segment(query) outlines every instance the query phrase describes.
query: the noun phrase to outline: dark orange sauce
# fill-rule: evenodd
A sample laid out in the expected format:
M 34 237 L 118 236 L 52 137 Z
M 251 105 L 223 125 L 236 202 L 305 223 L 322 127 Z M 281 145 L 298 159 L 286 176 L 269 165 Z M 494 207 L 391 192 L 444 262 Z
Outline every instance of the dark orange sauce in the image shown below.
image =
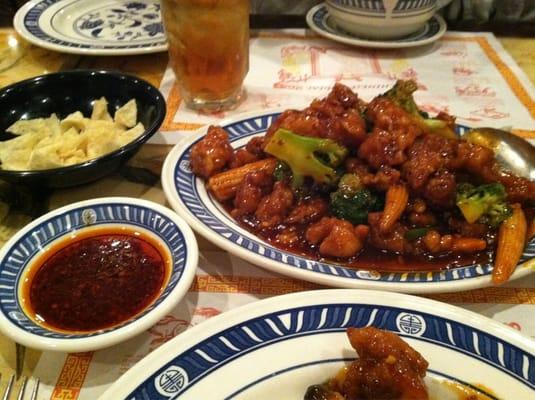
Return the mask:
M 359 269 L 384 273 L 398 272 L 403 273 L 407 272 L 424 273 L 451 269 L 474 264 L 485 264 L 493 261 L 494 245 L 485 250 L 474 254 L 444 254 L 439 256 L 423 255 L 419 256 L 408 254 L 401 255 L 381 250 L 368 245 L 364 246 L 363 250 L 353 257 L 345 259 L 325 258 L 319 253 L 319 246 L 312 245 L 305 239 L 305 232 L 308 225 L 295 227 L 299 240 L 290 245 L 282 244 L 276 239 L 279 232 L 279 226 L 272 230 L 259 230 L 255 228 L 254 223 L 247 219 L 247 217 L 235 220 L 241 227 L 281 250 L 316 261 L 340 265 L 348 268 Z M 229 214 L 232 209 L 232 203 L 225 203 L 225 208 Z
M 485 264 L 491 261 L 491 254 L 488 250 L 474 254 L 448 254 L 438 257 L 407 255 L 400 255 L 380 250 L 366 245 L 363 250 L 355 256 L 348 259 L 329 259 L 322 257 L 319 253 L 318 246 L 310 245 L 304 238 L 292 246 L 285 246 L 278 243 L 275 237 L 263 232 L 258 235 L 264 240 L 270 243 L 280 249 L 313 260 L 321 262 L 338 264 L 352 269 L 373 271 L 386 273 L 397 272 L 420 272 L 420 273 L 440 271 L 475 264 Z
M 171 257 L 167 249 L 155 238 L 141 231 L 123 227 L 104 227 L 84 231 L 55 243 L 35 260 L 24 280 L 22 288 L 22 298 L 27 313 L 38 323 L 56 331 L 79 332 L 87 332 L 105 329 L 121 324 L 146 309 L 159 295 L 169 280 Z

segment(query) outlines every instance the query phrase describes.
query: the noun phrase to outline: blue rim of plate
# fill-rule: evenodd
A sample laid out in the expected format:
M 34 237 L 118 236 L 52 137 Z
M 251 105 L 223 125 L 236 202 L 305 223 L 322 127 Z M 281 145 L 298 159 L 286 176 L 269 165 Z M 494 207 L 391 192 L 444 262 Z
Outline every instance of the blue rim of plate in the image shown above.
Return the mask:
M 371 297 L 384 293 L 367 291 L 353 292 L 341 290 L 305 292 L 278 297 L 280 303 L 293 304 L 238 323 L 214 333 L 212 328 L 209 336 L 191 345 L 186 341 L 185 349 L 162 364 L 124 398 L 133 399 L 162 399 L 187 397 L 188 389 L 227 364 L 264 347 L 284 341 L 306 336 L 345 331 L 349 327 L 372 326 L 394 332 L 402 337 L 429 343 L 449 351 L 455 351 L 492 367 L 511 377 L 520 384 L 535 391 L 535 366 L 533 354 L 504 339 L 477 327 L 484 328 L 481 324 L 472 326 L 444 316 L 453 314 L 455 307 L 448 305 L 449 311 L 444 313 L 437 307 L 437 315 L 430 312 L 417 311 L 411 308 L 388 305 L 379 305 L 356 301 L 367 294 Z M 308 297 L 319 299 L 339 296 L 338 292 L 346 292 L 348 300 L 353 297 L 355 301 L 342 302 L 328 300 L 323 303 L 312 305 L 299 305 L 299 299 Z M 441 307 L 442 303 L 421 299 L 417 300 L 427 302 L 425 310 L 433 310 L 429 306 Z M 187 331 L 173 340 L 178 343 L 195 335 Z M 230 399 L 244 391 L 252 383 L 247 383 L 224 400 Z M 213 328 L 216 321 L 224 324 L 225 313 L 210 320 Z M 484 318 L 474 314 L 475 318 L 468 318 L 473 313 L 463 310 L 469 322 Z M 254 305 L 239 308 L 247 318 Z M 278 299 L 267 299 L 255 304 L 259 307 L 270 301 L 272 305 Z M 397 295 L 404 305 L 413 296 Z M 529 347 L 535 348 L 528 338 L 522 338 Z M 393 304 L 394 294 L 386 294 L 389 300 Z M 169 352 L 172 342 L 162 347 Z M 462 379 L 453 377 L 452 379 L 464 383 Z M 197 329 L 197 337 L 204 335 Z M 510 335 L 520 335 L 511 330 Z M 159 360 L 154 353 L 152 360 Z
M 77 54 L 113 55 L 142 54 L 156 52 L 166 51 L 167 47 L 167 43 L 166 39 L 152 40 L 146 40 L 140 43 L 128 44 L 126 42 L 103 40 L 95 39 L 93 43 L 72 40 L 64 34 L 57 32 L 57 29 L 53 28 L 57 33 L 57 36 L 52 36 L 43 30 L 40 24 L 43 13 L 56 4 L 62 2 L 71 4 L 77 2 L 86 0 L 32 0 L 19 9 L 14 18 L 14 26 L 18 33 L 33 44 L 53 50 Z M 130 3 L 124 0 L 116 2 L 123 4 Z M 54 15 L 56 15 L 62 10 L 58 10 Z M 161 24 L 161 15 L 159 21 Z
M 470 287 L 483 287 L 482 282 L 466 285 L 469 280 L 477 281 L 481 278 L 488 278 L 489 285 L 493 266 L 489 264 L 477 264 L 434 272 L 380 273 L 374 271 L 350 269 L 341 265 L 319 262 L 281 250 L 263 241 L 248 231 L 245 235 L 237 230 L 238 226 L 234 221 L 222 215 L 216 215 L 211 211 L 209 205 L 221 211 L 216 200 L 209 196 L 204 200 L 199 194 L 199 188 L 204 188 L 205 183 L 191 172 L 189 165 L 189 157 L 192 146 L 203 138 L 200 136 L 195 140 L 179 143 L 169 155 L 168 160 L 172 158 L 173 154 L 179 152 L 177 161 L 171 165 L 164 165 L 162 181 L 168 199 L 177 212 L 187 220 L 191 226 L 202 234 L 199 224 L 208 229 L 220 239 L 219 244 L 239 248 L 246 253 L 255 255 L 255 260 L 249 260 L 257 265 L 265 267 L 260 261 L 264 260 L 280 264 L 279 273 L 287 273 L 300 271 L 299 278 L 319 283 L 330 284 L 336 286 L 378 288 L 408 292 L 428 292 L 445 291 Z M 222 126 L 228 133 L 231 144 L 241 139 L 264 133 L 280 113 L 276 112 L 243 119 Z M 527 246 L 519 263 L 523 263 L 535 257 L 535 238 Z M 167 187 L 167 171 L 171 167 L 172 188 Z M 526 268 L 518 268 L 513 276 L 531 272 Z M 458 126 L 458 133 L 462 134 L 468 127 Z M 337 282 L 329 281 L 329 277 L 336 278 Z M 451 286 L 462 282 L 463 286 Z M 174 203 L 177 198 L 180 205 Z
M 101 203 L 86 205 L 64 212 L 44 221 L 27 232 L 14 243 L 10 245 L 9 249 L 0 261 L 0 311 L 12 324 L 29 333 L 46 338 L 57 339 L 70 339 L 95 337 L 126 326 L 142 318 L 162 303 L 175 288 L 182 278 L 188 257 L 188 252 L 183 232 L 169 217 L 148 207 L 130 203 Z M 172 270 L 167 286 L 156 301 L 136 316 L 122 324 L 94 332 L 82 333 L 63 333 L 49 330 L 42 327 L 26 314 L 18 296 L 20 281 L 24 270 L 31 261 L 43 248 L 59 238 L 73 231 L 101 225 L 115 225 L 119 223 L 146 230 L 159 238 L 169 249 L 172 259 Z
M 329 13 L 325 4 L 323 3 L 313 7 L 307 14 L 306 19 L 310 28 L 320 35 L 336 41 L 351 45 L 366 47 L 385 48 L 402 48 L 419 46 L 431 43 L 441 38 L 446 31 L 446 24 L 443 18 L 437 14 L 430 18 L 421 29 L 410 35 L 402 38 L 389 40 L 376 40 L 363 38 L 337 27 Z

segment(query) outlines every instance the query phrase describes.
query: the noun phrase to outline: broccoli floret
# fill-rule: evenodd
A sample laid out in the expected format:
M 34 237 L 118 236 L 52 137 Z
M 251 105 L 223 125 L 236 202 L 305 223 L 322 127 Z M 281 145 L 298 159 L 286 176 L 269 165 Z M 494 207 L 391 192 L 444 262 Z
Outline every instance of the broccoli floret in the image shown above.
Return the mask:
M 273 172 L 273 176 L 276 182 L 277 181 L 283 181 L 291 179 L 292 174 L 290 169 L 287 164 L 281 161 L 278 161 Z
M 507 194 L 503 185 L 498 183 L 484 184 L 476 187 L 467 183 L 458 185 L 457 190 L 456 203 L 467 222 L 472 223 L 478 222 L 485 223 L 491 226 L 496 227 L 511 215 L 512 210 L 506 199 Z
M 330 194 L 330 210 L 332 214 L 338 218 L 344 219 L 354 224 L 361 224 L 367 222 L 369 212 L 381 210 L 383 207 L 383 199 L 379 196 L 363 186 L 362 185 L 357 175 L 353 174 L 344 174 L 340 180 L 337 191 Z
M 292 174 L 292 186 L 297 189 L 303 185 L 305 177 L 311 177 L 316 183 L 323 184 L 332 184 L 336 182 L 338 178 L 335 168 L 340 165 L 348 154 L 348 150 L 334 141 L 329 139 L 310 137 L 298 135 L 286 129 L 279 129 L 270 137 L 263 150 L 287 164 L 291 170 Z
M 413 93 L 417 90 L 417 85 L 415 81 L 411 80 L 398 80 L 393 87 L 383 94 L 383 95 L 391 100 L 410 114 L 417 117 L 423 118 L 418 107 L 415 102 L 413 97 Z
M 413 94 L 417 89 L 417 85 L 415 81 L 411 80 L 398 80 L 393 87 L 382 95 L 386 97 L 402 108 L 410 114 L 427 129 L 431 132 L 449 138 L 456 138 L 455 132 L 449 127 L 447 122 L 440 119 L 430 118 L 428 114 L 420 110 L 414 101 Z

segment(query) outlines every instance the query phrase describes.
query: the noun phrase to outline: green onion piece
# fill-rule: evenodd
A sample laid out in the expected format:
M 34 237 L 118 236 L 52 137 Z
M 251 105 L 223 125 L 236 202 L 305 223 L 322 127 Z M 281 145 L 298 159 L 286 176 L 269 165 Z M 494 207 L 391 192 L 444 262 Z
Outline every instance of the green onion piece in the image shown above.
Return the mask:
M 429 228 L 415 228 L 406 232 L 404 236 L 406 240 L 413 241 L 420 238 L 424 236 L 429 232 Z

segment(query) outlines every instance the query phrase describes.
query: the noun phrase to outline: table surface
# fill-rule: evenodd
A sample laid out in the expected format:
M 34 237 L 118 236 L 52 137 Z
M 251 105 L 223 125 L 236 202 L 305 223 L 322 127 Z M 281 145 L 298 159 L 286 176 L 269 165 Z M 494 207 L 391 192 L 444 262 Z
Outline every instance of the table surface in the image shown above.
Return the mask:
M 168 59 L 165 53 L 139 56 L 117 57 L 95 57 L 70 55 L 53 52 L 30 45 L 22 39 L 11 28 L 0 28 L 0 88 L 20 80 L 46 73 L 63 70 L 88 68 L 113 69 L 136 75 L 158 87 L 164 75 Z M 116 173 L 94 184 L 53 192 L 49 200 L 50 209 L 72 202 L 89 198 L 97 186 L 100 195 L 124 195 L 142 198 L 165 204 L 165 197 L 159 182 L 131 182 L 123 175 Z M 535 82 L 535 38 L 505 37 L 498 37 L 501 43 L 534 84 Z M 145 145 L 141 150 L 130 162 L 130 166 L 141 166 L 159 175 L 163 160 L 171 147 L 164 145 Z M 13 343 L 0 335 L 0 371 L 4 378 L 0 384 L 0 388 L 4 386 L 6 376 L 10 375 L 15 368 L 15 347 Z M 31 375 L 41 355 L 39 351 L 27 349 L 24 374 Z M 535 287 L 526 288 L 520 302 L 531 306 L 531 313 L 535 308 Z M 201 251 L 214 250 L 214 246 L 199 237 Z M 437 296 L 443 300 L 447 298 Z

